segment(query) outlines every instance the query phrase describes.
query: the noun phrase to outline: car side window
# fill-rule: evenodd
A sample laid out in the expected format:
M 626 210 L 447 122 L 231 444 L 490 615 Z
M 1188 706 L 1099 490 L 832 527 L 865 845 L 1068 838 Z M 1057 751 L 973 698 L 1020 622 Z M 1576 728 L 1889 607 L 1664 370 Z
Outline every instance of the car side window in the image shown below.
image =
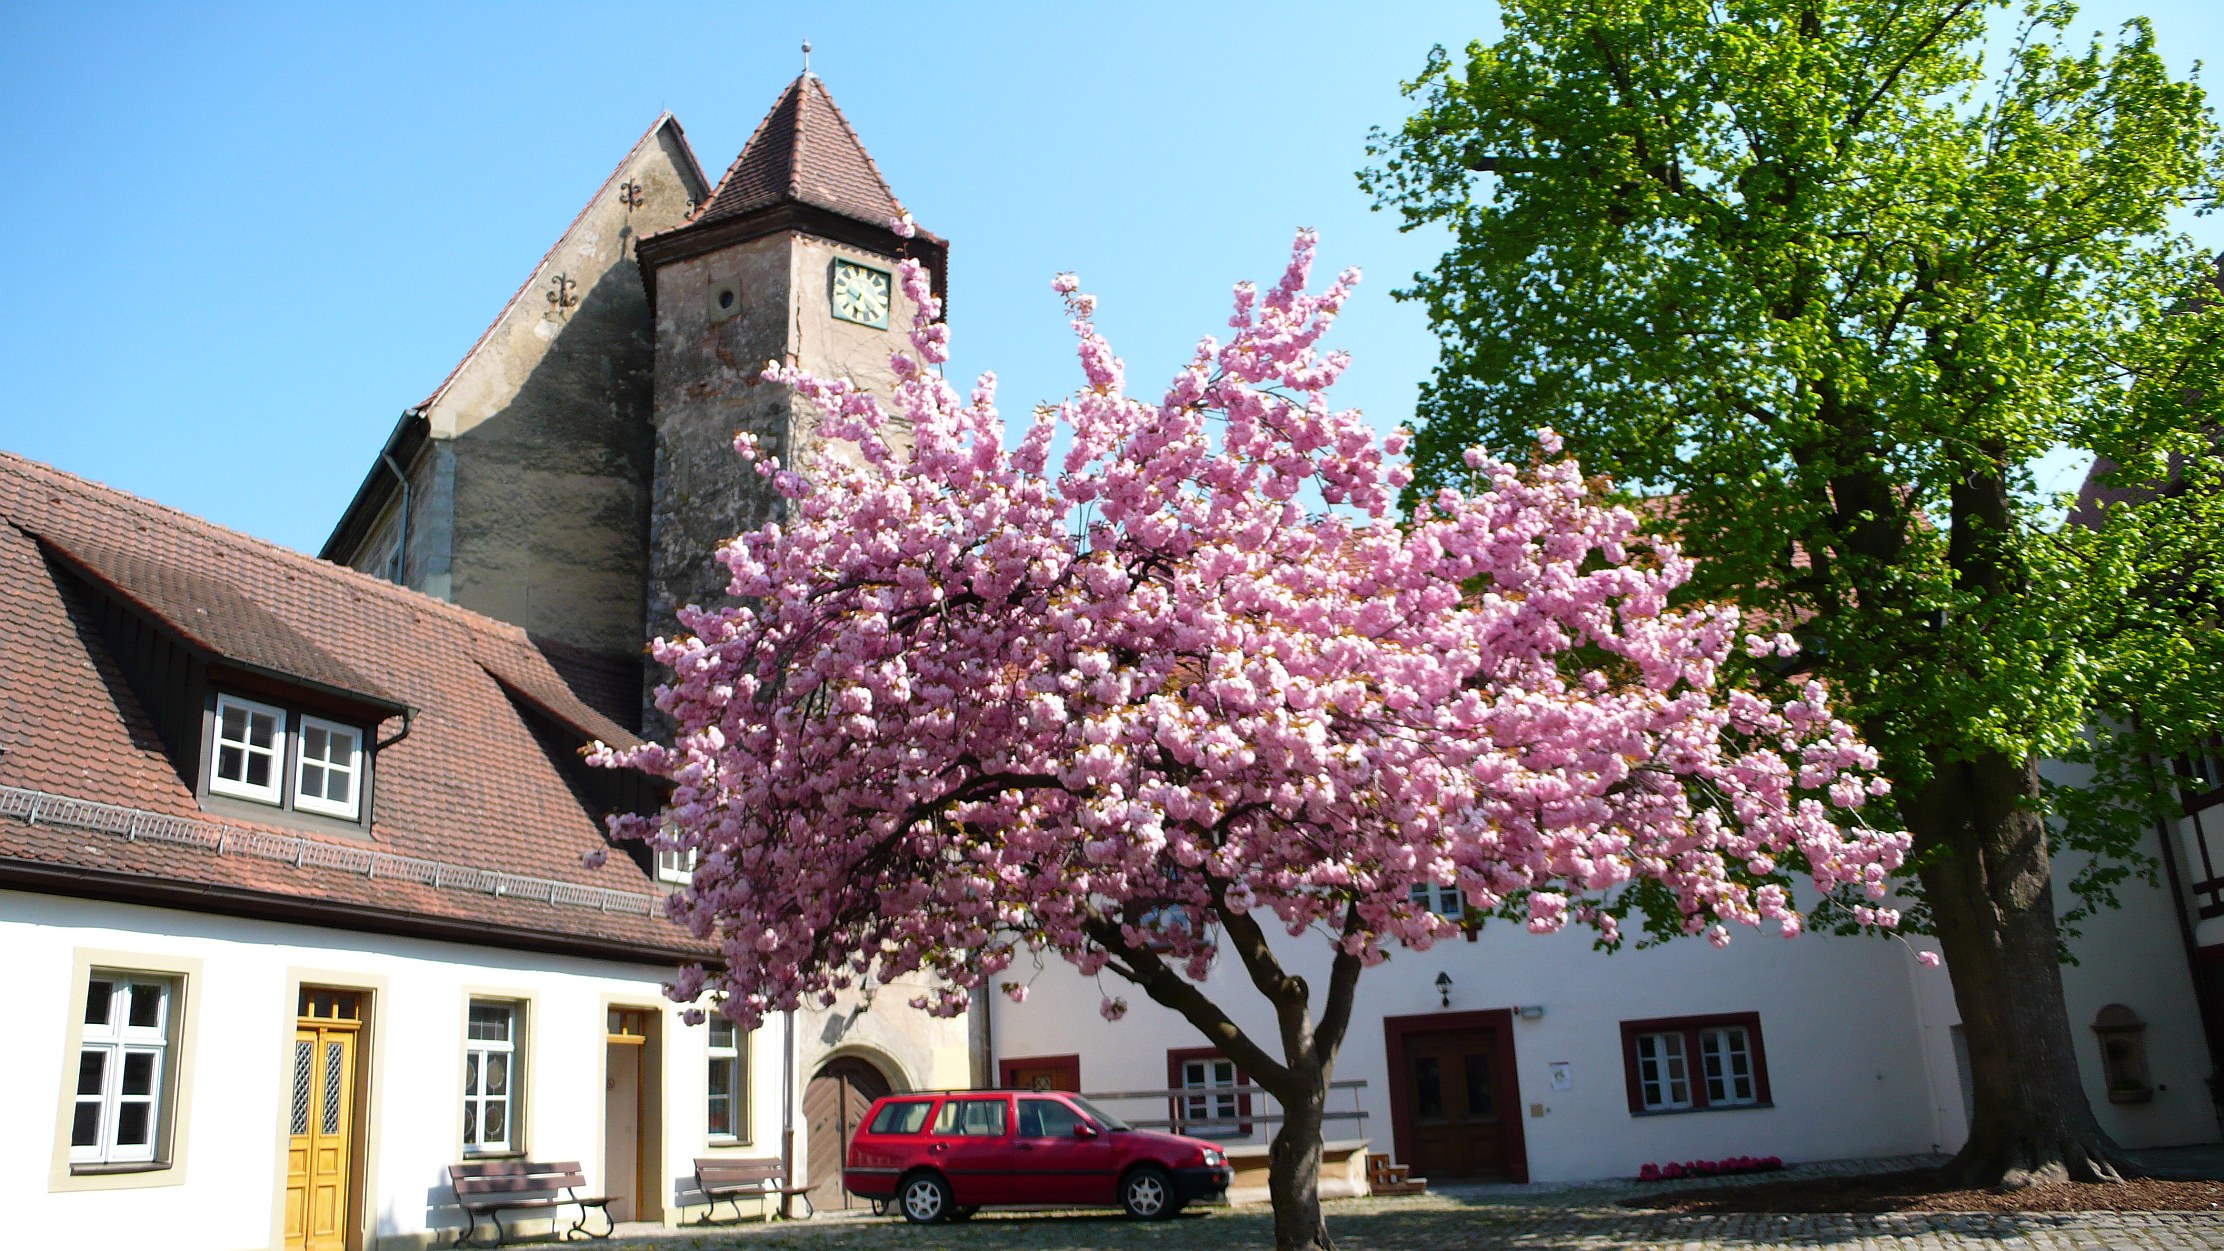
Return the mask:
M 927 1101 L 914 1101 L 890 1102 L 882 1106 L 870 1124 L 870 1132 L 877 1134 L 916 1134 L 923 1128 L 930 1105 Z
M 944 1101 L 936 1116 L 933 1133 L 945 1135 L 999 1137 L 1007 1132 L 1007 1103 L 1001 1099 L 953 1099 Z
M 1029 1138 L 1071 1138 L 1080 1122 L 1079 1114 L 1061 1100 L 1042 1098 L 1021 1098 L 1019 1102 L 1018 1116 L 1019 1136 Z

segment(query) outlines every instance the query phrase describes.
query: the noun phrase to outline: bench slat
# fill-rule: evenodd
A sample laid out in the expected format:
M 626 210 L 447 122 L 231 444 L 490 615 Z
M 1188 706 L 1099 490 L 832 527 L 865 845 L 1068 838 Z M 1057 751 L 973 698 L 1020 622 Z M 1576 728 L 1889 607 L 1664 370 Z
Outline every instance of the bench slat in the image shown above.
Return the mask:
M 451 1176 L 499 1176 L 536 1175 L 550 1173 L 573 1173 L 583 1171 L 579 1160 L 553 1161 L 538 1161 L 526 1159 L 502 1159 L 459 1163 L 448 1166 Z
M 457 1195 L 504 1195 L 529 1191 L 562 1191 L 570 1186 L 585 1186 L 587 1179 L 583 1173 L 544 1173 L 533 1178 L 455 1178 Z

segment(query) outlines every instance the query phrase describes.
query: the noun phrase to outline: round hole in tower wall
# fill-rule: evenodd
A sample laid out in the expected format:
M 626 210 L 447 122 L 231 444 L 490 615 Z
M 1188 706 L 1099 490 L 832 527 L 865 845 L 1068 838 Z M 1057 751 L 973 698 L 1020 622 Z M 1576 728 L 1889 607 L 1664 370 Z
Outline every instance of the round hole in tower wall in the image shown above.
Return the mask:
M 709 314 L 714 321 L 728 320 L 738 314 L 740 306 L 738 284 L 730 280 L 715 282 L 710 289 Z

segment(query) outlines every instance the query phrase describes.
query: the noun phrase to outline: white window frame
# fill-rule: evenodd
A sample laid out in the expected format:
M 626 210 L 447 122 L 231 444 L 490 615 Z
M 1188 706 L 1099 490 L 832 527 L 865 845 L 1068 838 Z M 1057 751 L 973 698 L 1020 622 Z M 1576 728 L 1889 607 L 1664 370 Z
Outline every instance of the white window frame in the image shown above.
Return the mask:
M 292 737 L 295 743 L 294 756 L 293 807 L 298 810 L 355 820 L 360 812 L 366 757 L 364 732 L 356 726 L 304 714 L 297 717 L 298 725 Z M 326 761 L 311 761 L 306 752 L 310 730 L 322 730 L 329 745 L 334 736 L 344 735 L 352 742 L 351 763 L 343 769 Z M 341 804 L 306 792 L 302 778 L 310 766 L 324 770 L 328 774 L 343 774 L 348 780 L 348 800 Z
M 699 855 L 696 848 L 680 849 L 658 849 L 655 853 L 656 875 L 659 881 L 675 885 L 686 886 L 691 884 L 694 870 L 699 862 Z
M 749 1105 L 746 1087 L 748 1036 L 737 1024 L 722 1015 L 714 1015 L 709 1023 L 706 1072 L 706 1136 L 711 1143 L 732 1144 L 744 1142 L 749 1138 L 747 1120 Z M 732 1129 L 723 1133 L 708 1128 L 712 1123 L 711 1108 L 722 1097 L 727 1103 L 727 1123 Z M 709 1079 L 723 1066 L 727 1075 L 727 1093 L 722 1096 L 716 1093 Z M 726 1040 L 721 1044 L 720 1035 L 723 1028 Z
M 289 716 L 284 708 L 246 699 L 221 692 L 217 697 L 211 731 L 211 745 L 208 764 L 209 789 L 211 793 L 282 806 L 290 747 Z M 247 714 L 250 737 L 255 715 L 264 714 L 276 717 L 277 727 L 271 749 L 270 780 L 266 787 L 256 787 L 250 782 L 225 778 L 221 773 L 223 754 L 228 744 L 238 747 L 242 754 L 243 776 L 247 758 L 261 749 L 253 748 L 251 740 L 229 740 L 224 735 L 225 713 L 235 707 Z
M 1753 1106 L 1759 1103 L 1759 1089 L 1750 1032 L 1744 1025 L 1706 1026 L 1699 1029 L 1700 1057 L 1700 1078 L 1706 1082 L 1708 1107 L 1736 1107 Z M 1743 1074 L 1737 1073 L 1737 1061 L 1743 1062 Z
M 1409 886 L 1409 903 L 1453 920 L 1461 920 L 1465 914 L 1464 897 L 1457 886 L 1422 882 Z
M 1640 1101 L 1645 1111 L 1682 1111 L 1694 1108 L 1691 1058 L 1686 1054 L 1684 1030 L 1669 1030 L 1636 1034 L 1635 1044 L 1639 1076 Z M 1682 1088 L 1682 1098 L 1677 1100 L 1674 1091 L 1679 1084 Z
M 467 1156 L 507 1154 L 522 1150 L 519 1118 L 524 1061 L 521 1039 L 525 1006 L 518 1001 L 473 997 L 468 1003 L 465 1023 L 464 1120 L 464 1151 Z M 472 1015 L 481 1008 L 504 1011 L 508 1028 L 503 1039 L 472 1038 Z M 498 1095 L 486 1092 L 486 1076 L 493 1056 L 504 1060 L 505 1090 Z M 503 1137 L 491 1141 L 486 1134 L 486 1109 L 500 1105 L 504 1114 Z
M 1182 1124 L 1172 1132 L 1194 1136 L 1213 1136 L 1245 1132 L 1242 1098 L 1235 1088 L 1244 1084 L 1233 1060 L 1223 1056 L 1185 1058 L 1179 1060 Z
M 69 1159 L 72 1165 L 144 1164 L 157 1162 L 164 1145 L 168 1073 L 172 1058 L 179 978 L 151 973 L 94 969 L 87 980 L 86 1016 L 92 1014 L 92 985 L 106 983 L 110 988 L 103 1020 L 84 1022 L 75 1072 L 78 1092 L 72 1102 Z M 128 1105 L 146 1106 L 146 1142 L 139 1144 L 117 1143 L 123 1108 Z M 128 1093 L 123 1090 L 124 1073 L 134 1057 L 145 1057 L 149 1070 L 144 1093 Z M 82 1107 L 98 1108 L 94 1143 L 78 1144 L 75 1123 Z M 155 996 L 155 1023 L 151 1026 L 130 1025 L 130 1010 L 143 994 Z M 98 1054 L 101 1066 L 93 1092 L 85 1090 L 85 1061 Z

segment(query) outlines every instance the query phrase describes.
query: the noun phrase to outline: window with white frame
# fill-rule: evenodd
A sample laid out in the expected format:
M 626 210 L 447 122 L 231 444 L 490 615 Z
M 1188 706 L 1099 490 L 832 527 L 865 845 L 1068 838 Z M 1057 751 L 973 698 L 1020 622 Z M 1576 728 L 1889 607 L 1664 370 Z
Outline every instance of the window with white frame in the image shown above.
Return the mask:
M 1692 1017 L 1622 1023 L 1630 1109 L 1637 1114 L 1770 1106 L 1771 1098 L 1759 1019 L 1754 1012 L 1707 1017 Z
M 70 1161 L 75 1166 L 156 1162 L 162 1138 L 166 1075 L 169 1069 L 177 981 L 146 974 L 95 970 L 88 981 L 71 1124 Z
M 282 801 L 284 757 L 287 751 L 285 710 L 226 694 L 217 697 L 215 717 L 215 743 L 209 785 L 211 792 L 274 804 Z
M 1173 1132 L 1207 1136 L 1249 1133 L 1250 1099 L 1238 1089 L 1244 1085 L 1243 1077 L 1232 1060 L 1211 1051 L 1182 1050 L 1169 1053 L 1169 1067 L 1173 1088 L 1185 1092 L 1175 1099 L 1178 1122 Z
M 469 1003 L 464 1084 L 464 1145 L 467 1155 L 513 1151 L 521 1141 L 516 1122 L 523 1058 L 519 1047 L 521 1006 L 510 1002 L 474 999 Z
M 360 798 L 361 733 L 354 728 L 311 716 L 300 717 L 294 804 L 295 808 L 353 820 L 358 815 Z
M 1414 905 L 1456 920 L 1464 917 L 1465 909 L 1463 896 L 1457 886 L 1426 883 L 1415 883 L 1409 889 L 1409 901 Z
M 689 885 L 698 860 L 697 849 L 661 849 L 656 852 L 656 872 L 659 880 L 676 885 Z
M 1718 1107 L 1751 1105 L 1758 1102 L 1750 1034 L 1744 1026 L 1722 1026 L 1698 1031 L 1702 1069 L 1708 1105 Z
M 1638 1073 L 1644 1109 L 1648 1111 L 1682 1110 L 1692 1107 L 1687 1060 L 1684 1050 L 1684 1035 L 1680 1031 L 1639 1034 L 1636 1040 Z
M 744 1130 L 748 1113 L 745 1082 L 748 1038 L 733 1021 L 721 1015 L 714 1015 L 710 1021 L 708 1054 L 707 1129 L 710 1139 L 734 1143 L 746 1137 Z
M 350 821 L 361 819 L 370 761 L 364 728 L 225 693 L 216 695 L 208 772 L 209 793 Z

